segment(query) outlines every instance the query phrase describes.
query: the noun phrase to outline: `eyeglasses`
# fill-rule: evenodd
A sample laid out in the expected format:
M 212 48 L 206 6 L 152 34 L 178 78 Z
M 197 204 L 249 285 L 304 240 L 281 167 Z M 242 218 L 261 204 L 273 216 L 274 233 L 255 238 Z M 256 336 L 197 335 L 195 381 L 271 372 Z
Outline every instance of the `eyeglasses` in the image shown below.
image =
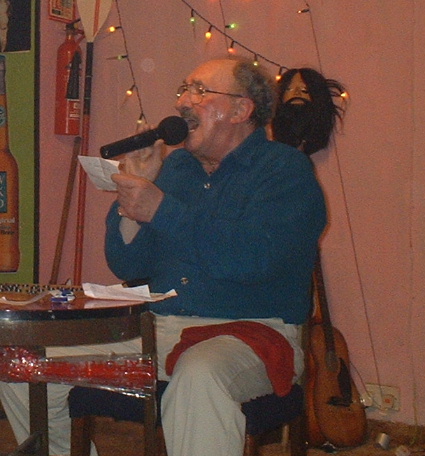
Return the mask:
M 210 93 L 230 96 L 233 97 L 244 98 L 244 96 L 239 94 L 228 93 L 217 91 L 215 91 L 204 88 L 202 84 L 196 83 L 190 84 L 182 84 L 177 90 L 177 98 L 179 98 L 187 91 L 189 95 L 189 98 L 192 104 L 200 104 L 202 101 L 206 93 Z

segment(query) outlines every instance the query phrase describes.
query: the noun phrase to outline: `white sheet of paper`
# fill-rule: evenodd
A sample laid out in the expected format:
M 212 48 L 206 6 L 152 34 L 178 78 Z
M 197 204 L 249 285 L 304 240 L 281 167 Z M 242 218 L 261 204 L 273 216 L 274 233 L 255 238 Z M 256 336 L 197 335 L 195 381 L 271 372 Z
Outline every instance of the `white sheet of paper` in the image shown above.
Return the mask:
M 149 286 L 145 285 L 136 287 L 124 287 L 120 284 L 106 286 L 89 283 L 83 283 L 82 285 L 85 295 L 89 297 L 101 299 L 111 299 L 118 300 L 139 301 L 154 302 L 178 295 L 174 289 L 164 293 L 150 293 Z
M 116 191 L 116 184 L 111 180 L 111 175 L 115 173 L 119 173 L 118 167 L 120 162 L 118 161 L 104 159 L 100 157 L 83 156 L 79 155 L 78 158 L 83 168 L 95 186 L 101 190 Z
M 134 301 L 124 300 L 121 301 L 105 299 L 106 300 L 97 299 L 93 299 L 85 303 L 84 308 L 87 309 L 96 309 L 107 308 L 126 307 L 134 305 L 135 303 Z

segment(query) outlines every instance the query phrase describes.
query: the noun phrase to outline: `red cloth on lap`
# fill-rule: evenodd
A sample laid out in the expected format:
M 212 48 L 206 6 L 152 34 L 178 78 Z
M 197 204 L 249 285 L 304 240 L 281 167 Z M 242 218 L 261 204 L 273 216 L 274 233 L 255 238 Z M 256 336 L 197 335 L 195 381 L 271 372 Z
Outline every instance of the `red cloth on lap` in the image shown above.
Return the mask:
M 284 396 L 291 390 L 294 374 L 294 351 L 292 347 L 284 336 L 272 328 L 259 322 L 249 321 L 236 321 L 222 324 L 200 326 L 196 326 L 185 328 L 182 332 L 180 342 L 176 344 L 166 359 L 166 371 L 167 375 L 171 375 L 178 359 L 184 351 L 199 342 L 222 335 L 231 335 L 241 340 L 252 348 L 259 358 L 264 362 L 268 376 L 274 389 L 275 395 Z

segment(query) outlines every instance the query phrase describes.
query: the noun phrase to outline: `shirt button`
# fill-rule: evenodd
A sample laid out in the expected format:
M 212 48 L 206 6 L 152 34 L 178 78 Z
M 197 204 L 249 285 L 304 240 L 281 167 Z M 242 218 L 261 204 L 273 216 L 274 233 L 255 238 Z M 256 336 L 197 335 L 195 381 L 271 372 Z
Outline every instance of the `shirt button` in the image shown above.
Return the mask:
M 211 188 L 211 184 L 208 182 L 204 184 L 204 189 L 210 189 Z
M 183 285 L 187 285 L 189 283 L 189 279 L 185 277 L 182 277 L 180 280 L 181 284 Z

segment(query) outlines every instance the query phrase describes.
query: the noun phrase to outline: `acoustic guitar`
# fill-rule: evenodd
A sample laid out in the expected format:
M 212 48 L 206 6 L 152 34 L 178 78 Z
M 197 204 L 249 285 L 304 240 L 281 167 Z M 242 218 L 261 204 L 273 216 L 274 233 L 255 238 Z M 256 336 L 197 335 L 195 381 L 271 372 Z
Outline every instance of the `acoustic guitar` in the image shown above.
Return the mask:
M 306 387 L 307 403 L 307 421 L 310 446 L 319 446 L 327 441 L 337 447 L 351 447 L 359 445 L 364 441 L 367 430 L 367 424 L 365 410 L 361 402 L 359 393 L 351 377 L 349 368 L 350 364 L 347 345 L 341 332 L 332 326 L 324 287 L 322 271 L 319 254 L 314 273 L 314 284 L 320 312 L 320 321 L 312 319 L 313 323 L 309 331 L 309 349 L 307 354 L 311 363 L 309 377 L 313 376 L 311 384 Z

